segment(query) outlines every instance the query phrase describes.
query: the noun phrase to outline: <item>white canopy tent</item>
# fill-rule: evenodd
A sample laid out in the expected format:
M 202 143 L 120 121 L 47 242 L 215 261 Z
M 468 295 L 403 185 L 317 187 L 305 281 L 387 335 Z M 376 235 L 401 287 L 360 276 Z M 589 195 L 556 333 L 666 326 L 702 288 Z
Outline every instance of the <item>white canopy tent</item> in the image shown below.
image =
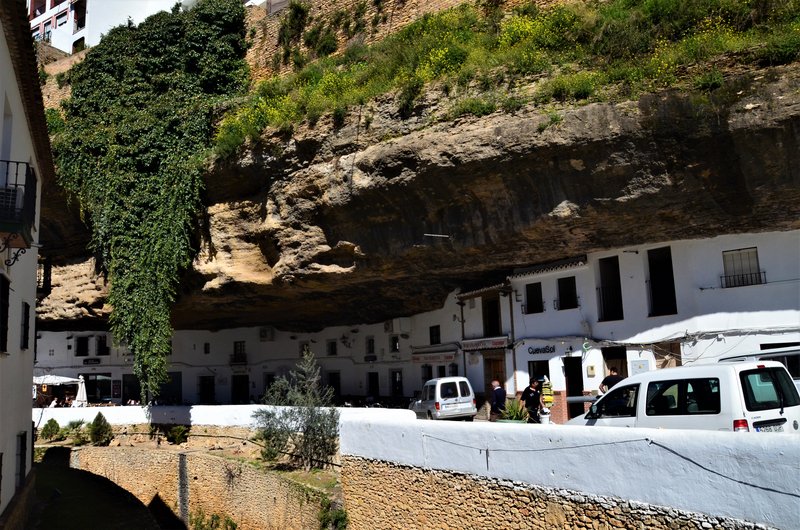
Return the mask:
M 76 384 L 80 384 L 80 379 L 63 376 L 47 374 L 42 376 L 33 376 L 33 383 L 37 385 L 51 385 L 55 386 L 57 385 Z

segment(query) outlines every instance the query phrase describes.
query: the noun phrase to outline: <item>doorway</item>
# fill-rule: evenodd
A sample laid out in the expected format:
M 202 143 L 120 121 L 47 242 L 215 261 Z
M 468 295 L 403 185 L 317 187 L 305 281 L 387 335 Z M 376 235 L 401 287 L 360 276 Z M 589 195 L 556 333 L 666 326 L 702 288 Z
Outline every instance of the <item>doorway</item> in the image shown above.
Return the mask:
M 233 404 L 245 404 L 249 403 L 249 376 L 245 374 L 232 375 L 231 402 Z
M 566 382 L 566 389 L 567 397 L 582 397 L 584 389 L 582 373 L 582 361 L 581 357 L 562 357 Z M 577 403 L 568 403 L 568 416 L 571 418 L 584 414 L 584 405 L 581 401 Z
M 609 372 L 611 368 L 615 368 L 620 376 L 625 379 L 629 375 L 628 368 L 626 347 L 622 346 L 615 346 L 613 347 L 605 347 L 601 348 L 602 355 L 604 360 L 605 373 L 601 376 L 605 377 Z
M 367 397 L 371 397 L 375 399 L 379 398 L 380 394 L 379 383 L 379 372 L 367 372 Z
M 199 404 L 203 404 L 207 405 L 211 404 L 215 404 L 216 400 L 215 393 L 215 376 L 211 375 L 212 376 L 199 376 L 198 381 L 199 388 L 198 390 Z
M 403 397 L 403 383 L 402 370 L 392 370 L 390 374 L 391 378 L 391 397 Z
M 505 356 L 502 350 L 497 350 L 493 352 L 484 352 L 484 386 L 485 396 L 489 396 L 492 391 L 491 381 L 498 380 L 503 388 L 506 380 L 505 367 Z
M 501 326 L 501 317 L 499 296 L 495 295 L 491 297 L 483 297 L 482 300 L 483 331 L 485 337 L 494 337 L 502 335 Z

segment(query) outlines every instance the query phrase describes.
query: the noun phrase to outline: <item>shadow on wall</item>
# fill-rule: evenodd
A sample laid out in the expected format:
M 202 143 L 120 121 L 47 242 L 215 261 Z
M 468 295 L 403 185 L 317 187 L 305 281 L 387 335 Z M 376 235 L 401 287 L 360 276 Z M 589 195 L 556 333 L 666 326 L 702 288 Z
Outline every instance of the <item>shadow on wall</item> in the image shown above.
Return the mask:
M 186 526 L 161 498 L 157 493 L 148 506 L 148 508 L 162 530 L 187 530 Z

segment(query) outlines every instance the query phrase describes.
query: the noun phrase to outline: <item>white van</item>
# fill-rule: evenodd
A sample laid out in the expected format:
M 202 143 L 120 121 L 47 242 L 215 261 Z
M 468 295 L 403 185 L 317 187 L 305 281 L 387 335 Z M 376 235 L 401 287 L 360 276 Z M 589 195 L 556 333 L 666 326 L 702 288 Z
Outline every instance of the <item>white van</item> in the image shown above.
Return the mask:
M 418 418 L 437 419 L 457 419 L 472 421 L 477 412 L 475 395 L 469 382 L 465 377 L 452 376 L 428 380 L 423 387 L 420 399 L 412 402 L 409 408 L 414 411 Z
M 568 421 L 569 425 L 588 425 L 733 431 L 777 432 L 800 434 L 800 396 L 786 368 L 780 363 L 773 361 L 754 361 L 711 364 L 664 369 L 638 374 L 623 380 L 592 405 L 586 414 Z

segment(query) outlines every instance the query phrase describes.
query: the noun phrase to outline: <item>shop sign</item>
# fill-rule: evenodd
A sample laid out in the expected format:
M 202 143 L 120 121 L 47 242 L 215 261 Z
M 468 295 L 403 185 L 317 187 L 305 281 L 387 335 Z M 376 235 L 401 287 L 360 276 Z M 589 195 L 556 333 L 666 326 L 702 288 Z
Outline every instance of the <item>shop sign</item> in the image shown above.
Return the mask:
M 101 359 L 97 358 L 87 358 L 82 360 L 84 366 L 85 365 L 97 365 L 101 364 Z
M 462 341 L 462 349 L 466 351 L 479 350 L 484 350 L 504 348 L 508 345 L 508 340 L 505 336 L 501 338 L 469 340 Z
M 455 352 L 450 353 L 432 354 L 414 354 L 412 357 L 412 361 L 415 363 L 447 363 L 455 361 Z
M 528 353 L 532 355 L 539 354 L 553 354 L 556 350 L 555 345 L 548 345 L 544 346 L 535 348 L 532 346 L 528 348 Z

